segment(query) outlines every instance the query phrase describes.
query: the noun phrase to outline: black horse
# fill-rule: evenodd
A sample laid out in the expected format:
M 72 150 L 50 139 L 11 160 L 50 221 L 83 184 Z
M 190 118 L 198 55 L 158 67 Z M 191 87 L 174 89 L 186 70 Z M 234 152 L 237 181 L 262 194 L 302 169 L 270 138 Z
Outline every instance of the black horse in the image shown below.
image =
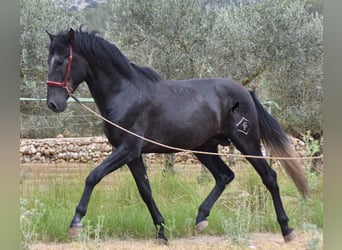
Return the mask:
M 164 80 L 150 68 L 138 66 L 127 59 L 116 46 L 103 39 L 94 32 L 76 31 L 71 29 L 55 35 L 49 33 L 50 40 L 48 64 L 49 64 L 47 87 L 47 105 L 53 112 L 61 112 L 66 109 L 69 96 L 82 81 L 86 82 L 102 116 L 137 134 L 164 144 L 175 147 L 212 152 L 217 152 L 219 144 L 228 146 L 231 141 L 244 155 L 262 156 L 260 139 L 270 148 L 273 155 L 289 157 L 296 156 L 286 135 L 277 121 L 267 113 L 253 93 L 241 85 L 230 80 L 222 78 L 178 80 Z M 89 200 L 94 187 L 102 178 L 126 164 L 130 169 L 142 198 L 149 210 L 157 231 L 157 239 L 167 242 L 164 232 L 164 220 L 154 201 L 146 171 L 142 158 L 142 153 L 169 153 L 175 151 L 144 141 L 104 122 L 104 131 L 109 141 L 115 148 L 111 155 L 87 176 L 83 193 L 70 226 L 71 233 L 82 226 L 81 220 L 85 216 Z M 216 183 L 213 189 L 198 209 L 196 220 L 196 229 L 201 232 L 208 224 L 207 219 L 214 204 L 225 188 L 234 178 L 234 173 L 217 155 L 195 154 L 199 161 L 207 167 L 215 179 Z M 282 204 L 275 171 L 270 168 L 265 159 L 255 158 L 248 158 L 272 196 L 277 217 L 285 242 L 293 238 L 293 229 L 288 226 L 288 219 Z M 299 160 L 282 160 L 282 164 L 302 194 L 307 196 L 307 182 Z

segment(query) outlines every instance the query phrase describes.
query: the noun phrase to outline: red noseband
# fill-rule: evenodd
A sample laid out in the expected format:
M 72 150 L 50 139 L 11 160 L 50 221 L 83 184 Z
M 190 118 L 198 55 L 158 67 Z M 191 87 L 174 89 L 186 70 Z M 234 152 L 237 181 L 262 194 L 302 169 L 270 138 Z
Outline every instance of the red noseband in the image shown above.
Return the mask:
M 47 80 L 46 84 L 49 86 L 54 86 L 61 87 L 65 88 L 68 92 L 68 93 L 72 93 L 73 91 L 72 87 L 68 86 L 67 83 L 69 76 L 71 68 L 72 60 L 72 47 L 70 44 L 69 51 L 69 60 L 68 62 L 66 74 L 64 80 L 61 82 L 54 81 L 48 80 Z

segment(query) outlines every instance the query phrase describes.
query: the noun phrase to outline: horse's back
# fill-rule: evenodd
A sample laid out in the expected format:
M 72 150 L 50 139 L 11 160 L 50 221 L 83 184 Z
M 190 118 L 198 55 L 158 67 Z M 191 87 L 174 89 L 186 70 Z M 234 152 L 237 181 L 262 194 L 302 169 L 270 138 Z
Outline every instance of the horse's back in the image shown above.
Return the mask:
M 191 78 L 193 79 L 181 80 L 161 80 L 160 83 L 167 86 L 171 89 L 180 89 L 178 88 L 187 89 L 192 89 L 198 91 L 198 93 L 203 92 L 209 94 L 214 91 L 217 91 L 217 93 L 221 93 L 225 95 L 227 94 L 231 94 L 234 96 L 239 95 L 239 96 L 247 94 L 248 90 L 244 86 L 239 83 L 234 81 L 227 78 Z
M 205 106 L 206 107 L 214 112 L 222 117 L 227 110 L 230 110 L 234 107 L 238 106 L 246 110 L 250 109 L 254 109 L 254 103 L 247 88 L 236 82 L 226 78 L 192 78 L 194 79 L 182 80 L 164 80 L 160 81 L 159 88 L 157 88 L 154 94 L 155 100 L 158 100 L 164 103 L 161 105 L 170 105 L 182 110 L 185 106 L 190 110 Z

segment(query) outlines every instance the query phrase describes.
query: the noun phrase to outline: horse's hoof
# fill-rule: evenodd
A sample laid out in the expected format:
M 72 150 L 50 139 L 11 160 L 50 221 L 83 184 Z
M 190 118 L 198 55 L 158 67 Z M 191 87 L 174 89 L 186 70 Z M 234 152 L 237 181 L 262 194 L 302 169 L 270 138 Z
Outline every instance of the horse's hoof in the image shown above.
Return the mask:
M 69 228 L 69 232 L 68 234 L 70 239 L 74 239 L 78 237 L 82 232 L 83 230 L 83 226 L 78 226 L 80 227 L 71 227 Z
M 196 225 L 196 230 L 199 234 L 200 233 L 208 226 L 208 221 L 206 220 L 204 220 L 200 222 Z
M 157 240 L 157 244 L 163 246 L 167 246 L 168 244 L 168 240 L 167 239 L 159 238 Z
M 292 231 L 288 234 L 286 236 L 282 236 L 284 237 L 284 241 L 287 242 L 289 242 L 295 239 L 296 237 L 295 231 L 294 230 Z

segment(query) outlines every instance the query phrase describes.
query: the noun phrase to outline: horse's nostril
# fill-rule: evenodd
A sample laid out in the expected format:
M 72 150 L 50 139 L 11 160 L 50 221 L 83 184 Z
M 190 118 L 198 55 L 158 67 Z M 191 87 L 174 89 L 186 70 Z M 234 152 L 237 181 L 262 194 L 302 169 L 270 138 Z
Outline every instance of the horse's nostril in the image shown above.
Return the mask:
M 47 106 L 54 112 L 58 113 L 62 112 L 66 109 L 67 105 L 66 102 L 61 102 L 61 103 L 54 101 L 49 100 L 48 102 L 47 100 Z
M 56 107 L 55 103 L 51 102 L 48 102 L 47 104 L 50 109 L 55 112 L 58 112 L 57 105 Z

